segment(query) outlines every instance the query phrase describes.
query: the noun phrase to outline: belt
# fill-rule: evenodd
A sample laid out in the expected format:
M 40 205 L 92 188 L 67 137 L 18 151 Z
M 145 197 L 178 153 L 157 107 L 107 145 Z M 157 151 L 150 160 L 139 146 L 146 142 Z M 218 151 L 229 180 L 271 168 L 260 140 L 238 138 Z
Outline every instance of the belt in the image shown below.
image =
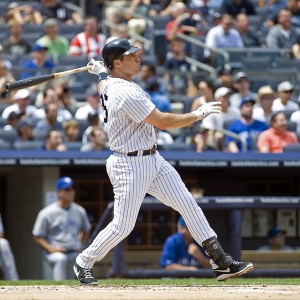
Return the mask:
M 142 150 L 142 156 L 154 155 L 156 153 L 157 145 L 155 145 L 150 149 L 146 150 Z M 129 152 L 128 151 L 127 156 L 138 156 L 139 150 L 137 150 L 133 152 Z

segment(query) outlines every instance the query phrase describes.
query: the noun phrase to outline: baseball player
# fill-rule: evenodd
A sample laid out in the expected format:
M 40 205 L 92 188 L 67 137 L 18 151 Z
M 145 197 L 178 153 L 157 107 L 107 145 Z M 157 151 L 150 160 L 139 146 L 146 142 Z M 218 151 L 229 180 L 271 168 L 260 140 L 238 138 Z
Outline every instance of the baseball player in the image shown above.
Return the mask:
M 45 257 L 47 262 L 53 269 L 53 276 L 54 280 L 74 279 L 72 267 L 77 256 L 82 249 L 83 245 L 87 241 L 91 227 L 87 214 L 84 208 L 73 202 L 75 194 L 73 180 L 69 177 L 60 177 L 56 183 L 56 185 L 58 200 L 40 211 L 35 222 L 33 230 L 33 239 L 45 252 Z
M 113 187 L 115 196 L 114 211 L 114 219 L 96 237 L 90 246 L 77 256 L 73 269 L 78 279 L 81 284 L 98 284 L 92 273 L 92 268 L 95 262 L 101 260 L 109 251 L 130 234 L 134 227 L 144 196 L 148 193 L 179 212 L 183 217 L 190 232 L 199 245 L 203 247 L 209 256 L 211 264 L 219 281 L 225 280 L 231 277 L 245 273 L 253 268 L 253 264 L 249 262 L 238 262 L 233 260 L 230 254 L 224 252 L 207 220 L 202 211 L 191 194 L 185 186 L 178 173 L 156 150 L 156 140 L 154 127 L 161 129 L 182 127 L 202 119 L 213 113 L 221 113 L 220 102 L 211 102 L 201 105 L 197 110 L 184 114 L 163 113 L 156 109 L 148 94 L 132 81 L 133 76 L 139 72 L 140 64 L 140 59 L 137 53 L 140 48 L 132 46 L 128 39 L 118 38 L 105 45 L 102 51 L 104 63 L 99 61 L 91 60 L 88 65 L 92 66 L 89 72 L 98 75 L 98 90 L 100 95 L 105 116 L 106 127 L 111 149 L 114 153 L 107 159 L 107 172 Z M 107 68 L 112 74 L 108 77 Z

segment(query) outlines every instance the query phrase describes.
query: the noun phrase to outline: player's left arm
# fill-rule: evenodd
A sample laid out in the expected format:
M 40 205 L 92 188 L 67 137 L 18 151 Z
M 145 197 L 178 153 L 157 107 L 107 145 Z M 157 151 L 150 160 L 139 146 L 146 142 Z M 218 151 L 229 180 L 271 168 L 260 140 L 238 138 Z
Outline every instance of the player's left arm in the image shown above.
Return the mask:
M 196 110 L 189 113 L 184 114 L 162 113 L 156 108 L 146 117 L 144 121 L 162 130 L 169 128 L 179 128 L 188 125 L 204 118 L 213 113 L 221 113 L 221 108 L 220 106 L 221 102 L 210 102 L 202 105 Z

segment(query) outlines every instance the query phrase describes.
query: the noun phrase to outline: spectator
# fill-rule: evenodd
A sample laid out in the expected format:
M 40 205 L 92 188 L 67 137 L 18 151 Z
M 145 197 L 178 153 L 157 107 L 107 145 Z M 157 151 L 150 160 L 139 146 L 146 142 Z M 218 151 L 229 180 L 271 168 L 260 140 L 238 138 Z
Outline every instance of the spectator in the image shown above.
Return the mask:
M 293 112 L 291 116 L 290 117 L 290 121 L 297 123 L 297 133 L 300 134 L 300 109 L 296 110 L 298 111 Z
M 155 10 L 151 9 L 150 0 L 130 0 L 129 6 L 124 12 L 124 17 L 127 23 L 129 36 L 132 36 L 136 34 L 142 36 L 145 32 L 146 27 L 147 23 L 144 18 L 137 18 L 132 16 L 131 13 L 136 13 L 138 14 L 146 17 L 150 15 L 150 16 L 157 15 L 157 13 Z
M 258 138 L 257 145 L 259 152 L 266 153 L 282 153 L 285 145 L 291 144 L 295 144 L 298 142 L 297 137 L 293 132 L 287 130 L 287 123 L 285 115 L 281 112 L 277 112 L 272 115 L 271 122 L 271 128 L 261 133 Z
M 47 52 L 48 48 L 47 47 L 43 45 L 35 44 L 32 49 L 32 58 L 24 62 L 23 67 L 24 71 L 21 74 L 20 79 L 24 79 L 36 76 L 44 75 L 48 73 L 52 73 L 53 71 L 54 65 L 47 57 Z M 39 85 L 34 87 L 33 90 L 41 90 L 44 85 L 45 87 L 45 84 L 41 84 Z
M 74 203 L 75 196 L 74 181 L 69 177 L 61 177 L 56 181 L 57 201 L 42 209 L 39 213 L 35 222 L 32 234 L 34 242 L 45 251 L 45 258 L 47 262 L 53 269 L 53 276 L 54 280 L 74 279 L 74 275 L 72 267 L 78 254 L 82 251 L 85 244 L 90 234 L 91 226 L 85 209 L 76 203 Z
M 171 112 L 172 108 L 171 107 L 171 102 L 169 98 L 165 95 L 160 92 L 159 89 L 160 88 L 158 80 L 153 76 L 147 78 L 146 83 L 145 89 L 146 91 L 149 95 L 152 102 L 156 107 L 156 108 L 162 112 Z
M 240 107 L 241 99 L 244 97 L 250 97 L 253 99 L 255 99 L 257 95 L 253 92 L 249 90 L 250 84 L 249 78 L 248 77 L 246 73 L 242 72 L 238 72 L 235 77 L 233 86 L 238 91 L 230 97 L 230 105 L 234 107 Z
M 193 102 L 191 106 L 191 111 L 192 111 L 198 108 L 202 104 L 214 101 L 214 97 L 215 87 L 212 81 L 208 80 L 204 79 L 206 80 L 201 80 L 198 85 L 199 91 L 201 95 L 201 96 L 196 98 Z
M 62 77 L 53 80 L 50 85 L 54 92 L 57 96 L 58 100 L 58 104 L 60 108 L 63 108 L 68 111 L 73 115 L 74 111 L 78 108 L 76 107 L 77 101 L 77 99 L 72 95 L 72 91 L 70 87 L 70 82 L 68 78 L 69 77 Z
M 197 27 L 198 22 L 200 21 L 199 18 L 202 19 L 196 14 L 194 15 L 187 12 L 187 8 L 185 4 L 181 2 L 175 2 L 171 8 L 172 20 L 167 23 L 165 28 L 166 30 L 166 38 L 168 42 L 170 42 L 176 37 L 176 33 L 182 33 L 188 35 L 199 35 L 200 33 Z M 187 46 L 187 44 L 184 45 Z
M 16 127 L 18 135 L 18 139 L 17 137 L 16 141 L 29 141 L 34 140 L 34 136 L 33 132 L 35 125 L 31 120 L 27 118 L 27 119 L 20 120 Z
M 4 230 L 2 222 L 1 215 L 0 216 L 0 266 L 2 273 L 3 271 L 4 279 L 7 280 L 12 280 L 14 281 L 19 280 L 19 276 L 16 268 L 14 256 L 10 247 L 9 241 L 8 240 L 4 238 Z
M 2 45 L 0 43 L 0 61 L 1 59 L 4 63 L 8 71 L 9 69 L 9 72 L 12 68 L 13 67 L 10 61 L 6 59 L 2 59 L 3 49 Z
M 21 113 L 17 113 L 13 111 L 8 115 L 7 122 L 8 124 L 3 127 L 4 130 L 16 130 L 16 127 L 20 120 L 22 115 Z
M 172 54 L 166 58 L 164 65 L 165 69 L 164 77 L 166 82 L 169 93 L 176 94 L 185 94 L 188 86 L 194 85 L 192 79 L 190 72 L 189 74 L 190 67 L 189 63 L 185 60 L 184 49 L 184 44 L 182 40 L 178 38 L 174 38 L 171 42 L 171 50 Z M 176 75 L 170 75 L 169 71 L 177 71 Z
M 172 14 L 172 10 L 174 5 L 174 3 L 178 2 L 182 2 L 186 5 L 187 5 L 189 1 L 185 0 L 182 1 L 178 0 L 161 0 L 163 1 L 159 1 L 160 7 L 159 11 L 159 15 L 164 16 L 170 16 Z
M 215 82 L 214 84 L 216 88 L 225 87 L 232 89 L 233 87 L 233 71 L 230 65 L 225 65 L 220 68 L 218 72 L 218 78 Z
M 80 151 L 84 152 L 89 151 L 98 151 L 107 150 L 108 148 L 106 145 L 107 141 L 107 137 L 105 132 L 99 125 L 95 125 L 97 126 L 94 126 L 90 133 L 90 142 L 87 143 L 81 146 Z
M 69 51 L 71 56 L 86 56 L 90 61 L 90 59 L 100 55 L 103 47 L 104 47 L 106 40 L 106 36 L 98 32 L 98 23 L 96 18 L 92 16 L 87 17 L 84 23 L 84 31 L 78 34 L 73 38 L 71 42 Z
M 29 54 L 31 50 L 31 45 L 26 40 L 22 38 L 23 29 L 21 24 L 15 20 L 10 20 L 8 23 L 8 27 L 11 35 L 6 39 L 2 41 L 3 53 L 8 54 L 20 55 Z
M 206 151 L 214 151 L 215 149 L 213 146 L 209 145 L 209 140 L 208 142 L 209 134 L 209 129 L 205 128 L 202 124 L 196 124 L 193 130 L 194 134 L 191 140 L 190 150 L 197 151 L 195 152 L 200 153 Z
M 291 13 L 289 10 L 285 9 L 281 9 L 278 13 L 278 24 L 270 28 L 266 37 L 266 43 L 267 47 L 272 48 L 292 48 L 292 46 L 296 43 L 299 33 L 297 29 L 291 23 Z
M 271 119 L 272 113 L 272 107 L 274 99 L 274 92 L 271 87 L 271 86 L 267 85 L 266 86 L 262 86 L 258 91 L 257 96 L 257 103 L 260 106 L 254 107 L 253 112 L 253 118 L 255 119 L 266 123 L 269 124 Z
M 256 13 L 254 5 L 250 0 L 223 0 L 222 8 L 221 10 L 223 14 L 227 14 L 232 16 L 234 18 L 240 13 L 242 12 L 247 14 L 248 15 L 255 15 Z
M 41 91 L 42 97 L 42 105 L 39 105 L 40 101 L 38 98 L 40 98 L 38 94 L 35 105 L 38 106 L 42 106 L 37 110 L 36 114 L 37 118 L 38 118 L 42 119 L 46 117 L 45 109 L 48 104 L 53 103 L 58 105 L 58 113 L 57 120 L 62 123 L 68 120 L 72 119 L 72 114 L 66 109 L 64 107 L 61 102 L 60 106 L 59 103 L 58 97 L 53 88 L 49 87 Z
M 37 108 L 34 106 L 30 105 L 30 93 L 28 89 L 22 89 L 17 91 L 13 97 L 13 99 L 15 103 L 11 105 L 4 109 L 2 116 L 3 119 L 7 119 L 10 113 L 13 111 L 17 113 L 21 113 L 22 114 L 22 118 L 35 118 L 36 116 Z
M 229 126 L 228 130 L 233 132 L 237 134 L 242 138 L 246 139 L 247 149 L 249 152 L 251 149 L 251 136 L 261 133 L 263 131 L 268 129 L 267 124 L 252 118 L 253 107 L 255 103 L 255 100 L 249 97 L 247 97 L 242 99 L 242 101 L 240 105 L 241 119 L 235 121 Z M 226 140 L 228 147 L 229 152 L 236 153 L 242 150 L 242 145 L 241 141 L 229 136 L 227 136 Z
M 67 149 L 65 145 L 63 143 L 62 133 L 60 131 L 56 130 L 51 130 L 47 132 L 45 139 L 45 145 L 41 148 L 50 151 L 60 151 L 58 152 L 66 151 Z
M 38 9 L 42 16 L 43 20 L 44 21 L 50 18 L 54 18 L 58 20 L 59 22 L 69 24 L 80 24 L 83 22 L 81 17 L 78 13 L 73 11 L 66 6 L 62 1 L 56 0 L 42 0 L 40 6 Z
M 57 120 L 58 114 L 58 105 L 54 103 L 49 103 L 45 108 L 45 118 L 38 121 L 36 125 L 36 130 L 39 131 L 44 131 L 57 130 L 62 131 L 62 123 Z
M 257 249 L 258 250 L 264 251 L 277 250 L 286 250 L 290 251 L 294 249 L 290 246 L 285 245 L 285 239 L 286 231 L 283 230 L 276 226 L 272 228 L 268 231 L 267 239 L 268 237 L 268 245 L 262 246 Z
M 98 112 L 91 112 L 88 114 L 87 121 L 89 125 L 87 129 L 84 132 L 82 136 L 82 142 L 83 144 L 88 143 L 88 142 L 90 139 L 90 133 L 94 126 L 99 125 L 100 121 Z
M 116 25 L 116 28 L 111 28 L 110 33 L 110 37 L 106 39 L 105 45 L 106 44 L 114 40 L 114 39 L 121 38 L 125 38 L 129 39 L 128 27 L 127 24 L 123 23 L 121 23 Z
M 163 248 L 160 261 L 160 266 L 168 270 L 192 270 L 196 271 L 200 268 L 211 268 L 208 256 L 205 253 L 204 249 L 195 241 L 190 233 L 184 220 L 181 216 L 178 220 L 178 232 L 168 237 L 165 242 Z
M 277 89 L 279 93 L 279 98 L 275 99 L 272 106 L 272 110 L 273 112 L 282 111 L 295 111 L 299 108 L 297 103 L 296 103 L 291 100 L 291 96 L 294 90 L 294 86 L 288 81 L 284 81 L 279 84 Z
M 261 44 L 257 34 L 255 31 L 249 30 L 249 22 L 248 17 L 246 13 L 242 12 L 243 13 L 239 13 L 236 17 L 236 23 L 235 21 L 236 28 L 239 33 L 241 38 L 244 45 L 244 47 L 257 47 L 261 46 Z
M 15 2 L 11 2 L 7 7 L 7 10 L 5 18 L 6 22 L 13 21 L 15 21 L 22 25 L 27 23 L 32 24 L 42 24 L 42 16 L 39 11 L 40 10 L 36 10 L 30 5 L 23 5 L 20 3 Z
M 92 85 L 86 89 L 85 94 L 87 104 L 78 108 L 75 115 L 75 119 L 80 120 L 87 120 L 89 112 L 90 113 L 97 112 L 99 115 L 100 121 L 102 125 L 104 121 L 103 118 L 102 109 L 100 103 L 100 96 L 98 93 L 96 86 Z
M 231 16 L 227 14 L 226 14 L 222 16 L 222 20 L 220 24 L 220 25 L 214 27 L 209 30 L 206 36 L 205 42 L 207 47 L 214 48 L 243 48 L 244 46 L 243 42 L 240 35 L 238 31 L 232 28 L 233 22 L 233 20 Z M 205 49 L 204 54 L 205 57 L 209 57 L 211 52 L 207 49 Z
M 167 144 L 173 144 L 174 142 L 173 138 L 170 133 L 167 132 L 156 127 L 154 127 L 155 132 L 157 141 L 157 145 L 161 147 L 161 149 L 158 148 L 158 150 L 163 150 L 164 148 L 163 146 Z
M 14 82 L 15 80 L 14 76 L 12 74 L 8 69 L 7 66 L 3 60 L 0 60 L 0 103 L 5 104 L 11 104 L 13 101 L 13 97 L 15 93 L 16 92 L 7 92 L 5 88 L 5 86 L 7 83 Z
M 63 36 L 59 35 L 59 23 L 56 19 L 52 18 L 50 18 L 45 21 L 43 25 L 44 25 L 45 35 L 36 41 L 37 44 L 43 45 L 47 47 L 47 54 L 52 56 L 53 60 L 57 64 L 59 55 L 69 55 L 69 41 Z
M 224 123 L 226 121 L 239 119 L 241 115 L 239 110 L 235 107 L 230 106 L 229 98 L 231 93 L 231 90 L 225 87 L 220 87 L 222 88 L 217 89 L 214 95 L 214 99 L 221 102 L 221 113 L 216 117 L 211 114 L 207 118 L 203 119 L 202 123 L 203 127 L 209 130 L 208 135 L 208 140 L 209 144 L 214 145 L 215 150 L 223 150 L 223 143 L 222 143 L 224 136 L 222 132 L 218 131 L 218 129 L 223 129 Z
M 64 139 L 65 142 L 71 142 L 80 141 L 80 134 L 79 125 L 77 121 L 73 119 L 71 120 L 69 120 L 63 123 Z

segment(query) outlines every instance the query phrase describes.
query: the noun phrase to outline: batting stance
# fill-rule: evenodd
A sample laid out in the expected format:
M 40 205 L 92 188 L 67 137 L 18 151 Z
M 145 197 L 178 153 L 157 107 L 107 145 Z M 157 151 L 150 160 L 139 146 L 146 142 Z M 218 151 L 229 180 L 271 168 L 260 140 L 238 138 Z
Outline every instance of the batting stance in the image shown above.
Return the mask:
M 98 284 L 92 273 L 92 268 L 96 261 L 103 259 L 107 253 L 121 241 L 128 236 L 133 229 L 144 197 L 147 193 L 155 197 L 181 214 L 186 222 L 188 228 L 195 240 L 204 247 L 210 258 L 211 264 L 219 281 L 225 280 L 236 275 L 240 275 L 252 270 L 253 264 L 249 262 L 238 262 L 233 260 L 230 254 L 224 252 L 207 220 L 202 211 L 191 194 L 185 186 L 176 170 L 156 151 L 156 140 L 154 127 L 162 129 L 183 127 L 214 113 L 221 113 L 220 102 L 212 102 L 201 105 L 197 110 L 184 114 L 163 113 L 156 109 L 148 94 L 132 81 L 133 76 L 139 72 L 140 62 L 137 52 L 140 48 L 132 46 L 128 39 L 119 38 L 107 44 L 102 51 L 105 68 L 102 62 L 92 60 L 88 64 L 93 66 L 89 72 L 99 76 L 98 88 L 105 114 L 106 129 L 108 134 L 111 150 L 115 152 L 107 160 L 107 172 L 113 186 L 115 198 L 113 220 L 99 233 L 90 246 L 77 256 L 74 271 L 81 284 Z M 112 75 L 108 76 L 106 67 L 111 71 Z

